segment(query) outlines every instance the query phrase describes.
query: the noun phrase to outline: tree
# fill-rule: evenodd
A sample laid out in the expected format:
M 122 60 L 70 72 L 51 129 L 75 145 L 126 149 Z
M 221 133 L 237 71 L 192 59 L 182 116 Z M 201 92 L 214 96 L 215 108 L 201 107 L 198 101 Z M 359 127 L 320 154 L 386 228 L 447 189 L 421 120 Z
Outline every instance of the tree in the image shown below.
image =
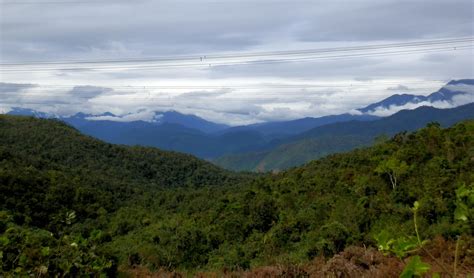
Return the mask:
M 387 160 L 385 160 L 380 163 L 375 170 L 378 174 L 384 174 L 388 175 L 389 178 L 393 189 L 396 189 L 399 178 L 408 172 L 408 165 L 403 161 L 401 161 L 394 157 L 391 157 Z

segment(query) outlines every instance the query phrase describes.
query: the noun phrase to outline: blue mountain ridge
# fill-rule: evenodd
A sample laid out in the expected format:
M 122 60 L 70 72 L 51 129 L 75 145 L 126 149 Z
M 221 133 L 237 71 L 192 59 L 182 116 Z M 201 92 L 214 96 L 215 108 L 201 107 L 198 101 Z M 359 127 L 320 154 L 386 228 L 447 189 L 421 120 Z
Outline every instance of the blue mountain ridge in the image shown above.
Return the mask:
M 152 146 L 168 150 L 189 153 L 205 159 L 214 159 L 221 156 L 251 152 L 267 151 L 280 145 L 289 138 L 293 138 L 318 127 L 331 124 L 355 121 L 360 122 L 373 121 L 381 118 L 366 113 L 378 107 L 401 106 L 409 102 L 424 101 L 450 100 L 456 95 L 467 93 L 462 91 L 454 91 L 445 86 L 429 96 L 419 96 L 408 94 L 394 95 L 364 108 L 359 109 L 360 114 L 356 115 L 347 113 L 338 115 L 332 115 L 315 118 L 309 117 L 288 121 L 271 122 L 261 123 L 244 126 L 230 127 L 226 125 L 211 122 L 194 115 L 187 115 L 174 111 L 156 112 L 152 121 L 124 121 L 126 116 L 118 116 L 108 112 L 96 115 L 81 113 L 66 117 L 62 117 L 24 108 L 14 108 L 7 114 L 20 115 L 25 115 L 43 118 L 58 118 L 86 134 L 111 143 L 131 145 L 139 145 Z M 474 85 L 474 79 L 450 81 L 447 85 Z
M 214 159 L 214 163 L 226 169 L 240 171 L 258 171 L 281 170 L 301 165 L 307 162 L 335 153 L 348 151 L 373 144 L 377 137 L 383 135 L 390 137 L 400 132 L 411 131 L 421 128 L 431 122 L 436 122 L 445 128 L 460 121 L 474 119 L 474 102 L 453 108 L 442 109 L 426 106 L 422 106 L 412 110 L 402 110 L 390 116 L 371 121 L 349 121 L 329 124 L 314 128 L 300 134 L 271 142 L 271 146 L 265 146 L 258 152 L 250 152 L 224 156 Z
M 154 120 L 149 122 L 143 121 L 133 121 L 125 122 L 120 120 L 122 117 L 117 116 L 109 112 L 97 115 L 87 114 L 81 112 L 69 117 L 60 118 L 76 127 L 85 125 L 89 122 L 99 121 L 100 122 L 119 122 L 132 124 L 136 124 L 139 126 L 144 125 L 144 123 L 149 123 L 156 126 L 164 124 L 173 124 L 180 125 L 184 127 L 198 130 L 205 133 L 212 133 L 229 128 L 228 125 L 211 122 L 194 115 L 183 114 L 172 110 L 171 111 L 161 112 L 155 112 Z M 108 116 L 109 120 L 98 120 L 99 117 Z M 113 120 L 114 117 L 117 120 Z
M 383 100 L 369 105 L 363 108 L 357 109 L 359 111 L 363 113 L 370 113 L 378 109 L 387 109 L 393 106 L 403 106 L 410 103 L 415 104 L 419 103 L 424 102 L 432 103 L 440 101 L 445 101 L 451 104 L 454 96 L 466 94 L 468 93 L 464 91 L 454 90 L 449 89 L 448 85 L 474 85 L 474 79 L 463 79 L 459 80 L 451 80 L 448 84 L 437 91 L 427 96 L 420 95 L 406 94 L 396 94 L 389 97 Z

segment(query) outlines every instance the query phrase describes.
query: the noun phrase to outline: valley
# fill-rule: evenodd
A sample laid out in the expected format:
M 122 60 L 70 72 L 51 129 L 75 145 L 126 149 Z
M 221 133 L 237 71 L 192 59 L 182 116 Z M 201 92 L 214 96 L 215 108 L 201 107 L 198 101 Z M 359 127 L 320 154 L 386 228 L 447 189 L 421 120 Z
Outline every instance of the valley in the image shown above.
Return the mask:
M 211 164 L 183 154 L 161 151 L 152 148 L 116 146 L 82 135 L 76 130 L 57 120 L 5 115 L 0 117 L 0 152 L 1 220 L 2 272 L 9 274 L 24 274 L 42 269 L 63 275 L 131 273 L 135 271 L 177 271 L 182 273 L 215 272 L 224 269 L 239 271 L 269 265 L 282 265 L 290 268 L 270 268 L 265 271 L 293 271 L 306 275 L 312 270 L 293 266 L 316 259 L 329 258 L 342 252 L 361 252 L 348 246 L 379 246 L 387 237 L 396 240 L 413 240 L 414 230 L 410 209 L 415 201 L 419 204 L 417 219 L 419 233 L 427 239 L 442 235 L 451 243 L 459 236 L 463 238 L 458 256 L 458 273 L 470 272 L 473 266 L 470 254 L 472 243 L 472 217 L 474 126 L 472 121 L 464 121 L 444 130 L 434 122 L 414 133 L 400 133 L 371 147 L 329 156 L 278 174 L 239 174 L 220 169 Z M 374 263 L 374 271 L 389 271 L 388 262 Z M 324 259 L 318 273 L 326 275 L 341 268 L 324 267 Z M 395 256 L 406 257 L 408 253 L 392 253 L 388 249 L 381 258 Z M 444 269 L 433 265 L 432 270 L 443 273 Z M 397 185 L 390 181 L 393 174 L 397 176 Z M 451 261 L 447 259 L 442 266 L 447 268 Z M 395 268 L 402 270 L 403 264 Z

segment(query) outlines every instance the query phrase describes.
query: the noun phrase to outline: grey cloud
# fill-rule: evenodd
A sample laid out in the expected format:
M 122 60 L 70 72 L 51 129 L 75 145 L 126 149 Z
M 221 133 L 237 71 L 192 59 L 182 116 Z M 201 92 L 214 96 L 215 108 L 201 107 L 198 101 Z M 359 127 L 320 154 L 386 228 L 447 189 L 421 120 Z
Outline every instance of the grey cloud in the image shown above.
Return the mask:
M 366 81 L 370 81 L 374 80 L 370 77 L 366 77 L 368 76 L 364 77 L 355 77 L 354 80 L 357 81 L 363 81 L 368 82 Z
M 359 1 L 249 1 L 193 1 L 189 0 L 161 1 L 98 1 L 92 4 L 44 5 L 12 5 L 0 7 L 1 62 L 34 61 L 116 59 L 211 53 L 225 53 L 337 47 L 463 36 L 473 36 L 474 20 L 473 2 L 469 0 Z M 7 74 L 1 76 L 0 92 L 17 92 L 0 96 L 3 108 L 5 103 L 28 105 L 32 108 L 66 114 L 80 111 L 94 113 L 110 112 L 123 115 L 142 109 L 146 111 L 175 109 L 181 112 L 193 113 L 214 121 L 235 124 L 323 115 L 345 112 L 383 98 L 398 90 L 417 90 L 417 86 L 404 82 L 414 79 L 435 91 L 432 80 L 474 77 L 471 49 L 434 53 L 284 63 L 201 67 L 197 68 L 175 68 L 102 71 L 98 70 L 61 70 L 50 72 Z M 131 88 L 123 89 L 127 85 L 141 86 L 171 84 L 187 86 L 258 83 L 256 90 L 186 90 L 175 91 Z M 329 86 L 320 90 L 274 89 L 265 87 L 266 83 L 303 83 L 320 81 L 336 84 L 341 81 L 368 85 L 362 88 L 347 87 L 336 90 Z M 56 89 L 30 87 L 22 82 L 49 84 L 91 84 L 72 88 Z M 376 86 L 377 80 L 394 79 L 396 85 Z M 121 84 L 122 89 L 106 88 L 106 84 Z
M 452 58 L 452 54 L 450 53 L 431 53 L 433 54 L 428 54 L 423 56 L 422 61 L 430 63 L 445 63 L 450 62 L 450 61 Z
M 27 49 L 43 49 L 46 57 L 62 58 L 76 56 L 93 55 L 95 50 L 100 50 L 100 56 L 117 57 L 116 55 L 160 55 L 239 50 L 262 44 L 266 40 L 278 38 L 287 38 L 305 41 L 349 41 L 392 40 L 447 36 L 471 35 L 474 31 L 472 25 L 472 2 L 468 0 L 458 1 L 425 1 L 320 1 L 316 3 L 309 1 L 291 3 L 285 2 L 231 1 L 219 2 L 173 1 L 145 1 L 140 4 L 133 2 L 116 5 L 109 3 L 89 5 L 60 5 L 52 6 L 30 5 L 26 7 L 4 6 L 5 12 L 1 20 L 3 36 L 3 51 L 10 56 L 21 58 L 20 53 L 35 56 L 37 51 L 30 53 Z M 124 48 L 118 49 L 113 46 L 119 42 Z
M 456 107 L 462 105 L 474 102 L 474 86 L 470 85 L 448 85 L 443 88 L 454 91 L 461 91 L 465 93 L 463 94 L 454 95 L 452 99 L 444 101 L 437 101 L 433 102 L 425 101 L 417 103 L 409 103 L 402 105 L 392 105 L 388 108 L 381 106 L 370 112 L 370 114 L 378 116 L 387 116 L 395 113 L 402 110 L 407 109 L 415 109 L 422 106 L 430 106 L 443 109 Z
M 24 84 L 6 83 L 0 82 L 0 93 L 17 93 L 25 90 L 31 88 L 37 87 L 37 85 L 33 84 Z
M 160 55 L 176 53 L 203 52 L 240 49 L 257 44 L 264 37 L 266 32 L 278 26 L 284 26 L 290 19 L 290 15 L 275 17 L 270 21 L 260 13 L 263 7 L 270 13 L 277 13 L 281 9 L 260 5 L 240 5 L 236 2 L 227 4 L 203 4 L 191 1 L 186 3 L 176 4 L 169 3 L 162 5 L 158 2 L 149 2 L 145 5 L 138 5 L 132 4 L 125 7 L 111 7 L 107 5 L 78 6 L 73 9 L 68 6 L 58 6 L 53 10 L 37 11 L 44 8 L 40 6 L 32 6 L 23 10 L 21 18 L 14 16 L 15 8 L 5 14 L 2 20 L 2 28 L 4 40 L 8 43 L 2 50 L 12 56 L 21 57 L 15 54 L 19 50 L 25 53 L 25 47 L 20 47 L 29 44 L 48 50 L 43 54 L 53 57 L 63 54 L 75 55 L 90 54 L 95 49 L 103 49 L 102 58 L 106 54 L 113 55 L 111 42 L 119 42 L 124 46 L 123 50 L 132 49 L 140 49 L 139 53 L 133 52 L 128 54 Z M 125 16 L 129 14 L 140 14 L 140 16 Z
M 391 115 L 402 110 L 408 109 L 410 110 L 415 109 L 422 106 L 430 106 L 438 108 L 443 109 L 451 108 L 470 103 L 474 102 L 474 95 L 461 95 L 453 98 L 453 102 L 445 101 L 439 101 L 431 103 L 430 102 L 410 103 L 404 105 L 398 106 L 393 105 L 387 108 L 380 107 L 369 113 L 376 116 L 382 116 L 382 117 Z
M 114 90 L 110 88 L 106 88 L 93 86 L 76 86 L 72 89 L 68 93 L 76 98 L 87 99 L 93 98 L 102 94 L 107 93 L 113 92 Z
M 410 89 L 409 87 L 399 84 L 399 85 L 392 87 L 388 87 L 387 90 L 392 91 L 409 91 Z
M 115 121 L 122 122 L 143 121 L 147 121 L 151 122 L 155 120 L 155 111 L 143 109 L 139 109 L 136 113 L 129 113 L 122 116 L 114 116 L 106 115 L 87 117 L 88 120 L 97 121 Z
M 310 41 L 332 40 L 343 41 L 391 40 L 406 39 L 446 37 L 447 33 L 453 36 L 464 36 L 473 34 L 474 28 L 472 24 L 474 9 L 473 2 L 468 0 L 456 0 L 452 1 L 432 0 L 410 1 L 395 1 L 333 1 L 333 5 L 328 5 L 330 10 L 321 9 L 319 13 L 307 21 L 304 28 L 299 33 L 299 39 Z
M 179 96 L 182 98 L 203 98 L 216 97 L 224 95 L 228 93 L 232 92 L 232 89 L 222 89 L 220 90 L 212 90 L 214 91 L 205 90 L 197 91 L 187 92 Z
M 185 92 L 179 94 L 158 90 L 135 91 L 131 89 L 124 91 L 101 87 L 89 86 L 77 86 L 71 89 L 57 89 L 53 91 L 40 87 L 24 91 L 9 99 L 2 97 L 2 104 L 10 103 L 10 107 L 19 106 L 66 116 L 81 112 L 96 114 L 110 112 L 121 116 L 113 118 L 94 118 L 94 120 L 102 120 L 106 119 L 120 121 L 145 120 L 149 121 L 153 119 L 153 111 L 161 111 L 174 110 L 184 113 L 191 113 L 213 121 L 235 125 L 266 121 L 287 120 L 310 116 L 314 117 L 347 112 L 355 108 L 361 107 L 373 100 L 377 99 L 377 95 L 361 97 L 367 91 L 351 91 L 343 88 L 339 89 L 329 88 L 296 90 L 292 89 L 274 89 L 258 90 L 258 92 L 243 90 L 205 90 Z

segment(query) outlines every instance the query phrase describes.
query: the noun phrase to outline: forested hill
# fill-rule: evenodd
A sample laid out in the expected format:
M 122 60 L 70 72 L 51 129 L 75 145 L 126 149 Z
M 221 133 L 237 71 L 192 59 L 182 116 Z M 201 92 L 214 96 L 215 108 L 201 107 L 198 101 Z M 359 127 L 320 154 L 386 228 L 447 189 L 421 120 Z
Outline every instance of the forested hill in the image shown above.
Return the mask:
M 300 276 L 326 277 L 334 275 L 344 267 L 353 276 L 376 277 L 392 277 L 399 274 L 411 256 L 419 254 L 424 261 L 428 257 L 417 244 L 424 244 L 423 250 L 432 250 L 432 246 L 423 240 L 440 236 L 452 241 L 461 236 L 457 253 L 457 274 L 467 274 L 474 269 L 472 258 L 473 234 L 472 228 L 474 199 L 474 121 L 466 121 L 445 129 L 433 123 L 414 133 L 402 133 L 387 141 L 368 148 L 330 156 L 276 175 L 268 174 L 249 180 L 238 181 L 225 172 L 190 157 L 147 149 L 127 148 L 105 144 L 81 135 L 66 125 L 51 121 L 9 117 L 2 117 L 0 123 L 2 151 L 0 157 L 0 246 L 2 265 L 0 275 L 11 276 L 44 275 L 97 276 L 101 273 L 116 276 L 117 271 L 142 276 L 161 270 L 186 272 L 250 269 L 268 265 L 303 265 L 318 257 L 328 259 L 351 246 L 382 247 L 386 256 L 393 258 L 390 264 L 384 264 L 382 253 L 372 253 L 377 258 L 336 256 L 322 266 L 297 269 Z M 171 187 L 142 186 L 142 182 L 153 185 L 154 178 L 165 181 L 162 185 L 172 185 L 173 180 L 187 180 L 176 184 L 184 185 L 194 182 L 201 186 Z M 453 265 L 454 254 L 437 259 L 444 268 L 435 270 L 445 275 Z M 159 170 L 160 175 L 139 172 L 143 160 Z M 450 245 L 436 254 L 453 253 L 455 248 Z M 413 209 L 416 200 L 417 230 L 414 230 Z M 220 182 L 231 186 L 204 186 Z M 184 166 L 173 168 L 177 162 L 183 162 Z M 126 179 L 127 173 L 132 173 L 133 178 Z
M 0 119 L 0 193 L 0 203 L 4 209 L 11 211 L 19 223 L 25 222 L 34 226 L 54 230 L 59 229 L 57 219 L 62 217 L 66 211 L 74 211 L 78 221 L 97 218 L 98 211 L 112 212 L 146 193 L 154 192 L 173 187 L 192 187 L 233 185 L 244 179 L 232 173 L 189 155 L 163 151 L 153 148 L 112 145 L 84 135 L 66 124 L 57 120 L 38 119 L 30 117 L 2 115 Z
M 75 129 L 57 120 L 49 120 L 18 116 L 0 115 L 0 157 L 9 157 L 21 165 L 34 167 L 43 170 L 53 170 L 70 172 L 79 177 L 106 179 L 120 183 L 141 183 L 163 187 L 170 187 L 190 185 L 196 186 L 209 185 L 221 185 L 233 180 L 234 174 L 190 155 L 143 147 L 132 147 L 109 144 L 84 135 Z

